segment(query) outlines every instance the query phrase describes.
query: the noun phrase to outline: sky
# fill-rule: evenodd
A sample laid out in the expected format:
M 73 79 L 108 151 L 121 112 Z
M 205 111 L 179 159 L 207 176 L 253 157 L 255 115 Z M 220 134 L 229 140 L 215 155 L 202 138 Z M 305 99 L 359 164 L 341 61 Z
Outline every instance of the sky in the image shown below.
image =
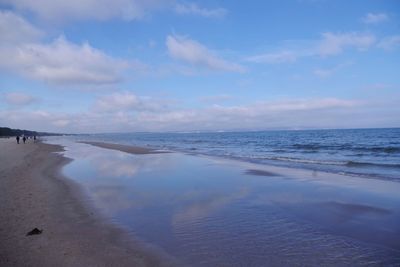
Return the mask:
M 226 131 L 249 130 L 351 128 L 400 127 L 400 0 L 343 0 L 241 1 L 205 0 L 201 1 L 159 0 L 0 0 L 0 126 L 33 130 L 66 133 L 132 132 L 143 131 Z

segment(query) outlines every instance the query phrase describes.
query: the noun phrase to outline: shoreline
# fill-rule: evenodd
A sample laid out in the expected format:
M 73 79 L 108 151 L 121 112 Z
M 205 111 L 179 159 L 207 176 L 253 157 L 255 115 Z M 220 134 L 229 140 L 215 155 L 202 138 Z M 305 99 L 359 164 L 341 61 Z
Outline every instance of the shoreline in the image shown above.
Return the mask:
M 155 149 L 136 146 L 130 145 L 126 145 L 114 143 L 101 142 L 87 141 L 81 141 L 77 143 L 81 143 L 86 144 L 102 148 L 116 150 L 123 152 L 125 152 L 131 154 L 135 154 L 139 155 L 144 154 L 152 154 L 167 153 L 171 153 L 167 151 L 162 151 Z
M 91 145 L 100 148 L 119 151 L 135 155 L 170 153 L 177 153 L 191 155 L 199 157 L 213 158 L 221 160 L 237 162 L 243 164 L 248 164 L 261 167 L 261 169 L 254 170 L 250 169 L 246 171 L 250 174 L 261 176 L 283 176 L 275 173 L 276 170 L 285 172 L 294 173 L 300 171 L 303 173 L 312 173 L 313 176 L 315 173 L 326 176 L 345 177 L 350 177 L 353 179 L 365 179 L 378 182 L 385 182 L 400 183 L 397 179 L 383 176 L 374 176 L 344 172 L 337 172 L 320 169 L 314 169 L 313 167 L 295 166 L 283 165 L 253 161 L 235 157 L 229 157 L 218 155 L 212 155 L 208 154 L 177 150 L 159 150 L 155 148 L 150 148 L 124 144 L 107 142 L 105 141 L 76 141 L 79 143 Z M 270 170 L 275 170 L 275 171 L 269 174 Z
M 120 266 L 155 266 L 174 265 L 170 261 L 157 253 L 132 240 L 132 236 L 121 228 L 110 223 L 84 201 L 85 195 L 77 184 L 62 175 L 61 170 L 71 160 L 58 153 L 63 151 L 62 146 L 37 142 L 17 145 L 14 139 L 0 140 L 0 145 L 2 152 L 0 170 L 0 189 L 2 193 L 0 197 L 0 209 L 1 213 L 0 228 L 0 266 L 111 266 L 116 264 Z M 34 227 L 44 231 L 40 235 L 26 236 Z

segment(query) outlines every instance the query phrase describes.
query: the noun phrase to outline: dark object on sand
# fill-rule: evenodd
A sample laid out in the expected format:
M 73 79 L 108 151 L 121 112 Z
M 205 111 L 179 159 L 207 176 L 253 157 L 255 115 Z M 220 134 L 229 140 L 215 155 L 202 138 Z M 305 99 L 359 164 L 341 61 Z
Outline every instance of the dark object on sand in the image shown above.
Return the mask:
M 26 236 L 35 235 L 41 234 L 43 230 L 39 230 L 38 228 L 34 228 L 34 229 L 27 233 Z
M 24 145 L 25 144 L 27 139 L 24 135 L 23 140 Z
M 18 144 L 19 144 L 20 138 L 19 136 L 16 137 L 17 143 Z

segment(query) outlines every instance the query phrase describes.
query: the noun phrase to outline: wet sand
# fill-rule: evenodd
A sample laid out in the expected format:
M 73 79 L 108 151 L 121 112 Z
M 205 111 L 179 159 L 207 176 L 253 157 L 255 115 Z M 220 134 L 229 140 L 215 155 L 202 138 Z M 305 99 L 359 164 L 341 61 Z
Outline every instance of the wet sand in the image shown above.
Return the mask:
M 279 176 L 278 174 L 271 172 L 263 170 L 253 169 L 249 169 L 245 171 L 245 174 L 253 175 L 258 176 L 263 176 L 270 177 Z
M 79 186 L 66 179 L 60 173 L 60 169 L 70 160 L 57 153 L 63 150 L 61 146 L 41 143 L 33 143 L 32 139 L 25 144 L 17 145 L 14 139 L 0 139 L 0 266 L 152 266 L 169 265 L 165 259 L 149 250 L 137 244 L 122 230 L 109 224 L 84 203 L 82 193 Z M 25 235 L 35 227 L 44 231 L 40 234 L 29 236 Z
M 125 152 L 131 154 L 145 154 L 164 153 L 169 153 L 165 151 L 161 151 L 153 149 L 140 147 L 128 145 L 115 144 L 99 142 L 79 142 L 82 143 L 87 144 L 103 148 L 121 151 L 121 152 Z

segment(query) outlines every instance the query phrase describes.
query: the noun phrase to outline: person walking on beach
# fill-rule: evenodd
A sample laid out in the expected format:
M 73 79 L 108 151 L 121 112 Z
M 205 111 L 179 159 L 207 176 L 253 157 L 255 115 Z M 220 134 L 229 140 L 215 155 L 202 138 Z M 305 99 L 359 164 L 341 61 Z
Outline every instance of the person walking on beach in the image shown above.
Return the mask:
M 26 137 L 24 135 L 23 139 L 24 145 L 26 142 Z
M 20 138 L 21 137 L 17 136 L 16 137 L 17 144 L 19 144 Z

